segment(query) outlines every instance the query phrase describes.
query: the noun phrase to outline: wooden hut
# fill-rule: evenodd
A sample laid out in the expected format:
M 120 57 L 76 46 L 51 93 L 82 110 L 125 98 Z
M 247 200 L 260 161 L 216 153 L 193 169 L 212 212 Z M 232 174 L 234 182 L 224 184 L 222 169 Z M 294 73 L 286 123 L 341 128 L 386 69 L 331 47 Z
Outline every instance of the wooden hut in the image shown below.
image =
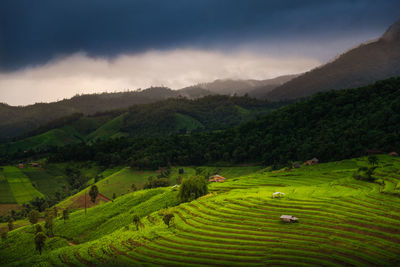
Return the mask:
M 209 182 L 223 182 L 227 179 L 226 178 L 219 175 L 214 175 L 209 177 Z

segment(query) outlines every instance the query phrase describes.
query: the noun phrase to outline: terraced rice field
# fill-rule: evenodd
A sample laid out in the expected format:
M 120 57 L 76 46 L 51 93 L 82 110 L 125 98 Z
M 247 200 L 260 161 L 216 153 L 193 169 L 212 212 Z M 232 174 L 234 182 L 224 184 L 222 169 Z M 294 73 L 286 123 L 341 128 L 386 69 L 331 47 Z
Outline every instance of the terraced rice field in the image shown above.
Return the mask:
M 56 249 L 42 257 L 42 261 L 57 266 L 88 266 L 107 265 L 124 266 L 128 265 L 143 266 L 272 266 L 282 265 L 301 266 L 398 266 L 400 262 L 400 199 L 396 195 L 382 192 L 385 185 L 354 180 L 351 175 L 360 166 L 365 165 L 365 159 L 358 159 L 307 167 L 288 171 L 284 170 L 272 172 L 262 170 L 222 183 L 210 185 L 210 194 L 190 203 L 186 203 L 167 209 L 175 215 L 173 224 L 169 229 L 162 221 L 162 211 L 140 213 L 144 227 L 137 231 L 132 223 L 121 226 L 103 237 L 72 246 Z M 381 167 L 380 173 L 383 180 L 390 179 L 399 167 L 392 159 L 383 156 L 382 161 L 391 162 L 392 166 Z M 148 197 L 143 207 L 154 207 L 154 203 L 160 204 L 163 194 L 171 194 L 167 192 Z M 299 223 L 282 223 L 279 218 L 282 213 L 299 217 Z M 271 194 L 276 191 L 284 192 L 286 197 L 273 199 Z M 138 210 L 135 205 L 131 210 Z

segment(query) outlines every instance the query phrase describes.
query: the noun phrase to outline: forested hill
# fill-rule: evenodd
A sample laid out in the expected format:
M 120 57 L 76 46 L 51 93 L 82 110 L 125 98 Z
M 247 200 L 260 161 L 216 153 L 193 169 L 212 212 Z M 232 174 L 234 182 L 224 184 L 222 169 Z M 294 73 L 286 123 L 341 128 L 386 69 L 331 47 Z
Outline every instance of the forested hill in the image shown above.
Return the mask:
M 115 110 L 89 115 L 78 113 L 55 120 L 29 133 L 14 141 L 0 146 L 1 154 L 6 152 L 11 153 L 19 151 L 40 150 L 50 146 L 57 146 L 85 142 L 93 142 L 98 139 L 104 139 L 124 137 L 155 136 L 167 136 L 173 134 L 186 134 L 198 132 L 221 130 L 236 126 L 253 118 L 264 115 L 273 109 L 286 104 L 282 102 L 270 102 L 244 97 L 234 97 L 215 95 L 192 100 L 184 98 L 175 98 L 152 103 L 132 106 L 128 109 Z
M 54 120 L 76 113 L 82 113 L 87 115 L 116 109 L 123 109 L 136 104 L 145 104 L 181 96 L 189 98 L 198 98 L 210 94 L 210 92 L 199 88 L 191 90 L 177 91 L 162 87 L 154 87 L 140 91 L 123 92 L 117 93 L 108 93 L 84 95 L 78 95 L 70 99 L 65 99 L 57 102 L 49 103 L 39 103 L 32 105 L 21 107 L 10 106 L 5 104 L 0 104 L 0 140 L 6 140 L 26 133 L 34 130 Z
M 75 160 L 95 160 L 104 165 L 126 162 L 144 168 L 155 168 L 169 164 L 184 165 L 193 165 L 224 161 L 237 163 L 252 162 L 262 162 L 266 164 L 286 164 L 290 160 L 304 160 L 315 157 L 323 161 L 339 160 L 364 154 L 367 149 L 376 149 L 384 151 L 400 151 L 400 78 L 391 78 L 362 88 L 333 91 L 318 94 L 311 99 L 292 104 L 272 112 L 265 116 L 247 123 L 239 127 L 224 131 L 209 133 L 200 133 L 189 135 L 180 135 L 163 138 L 127 138 L 102 141 L 92 145 L 75 145 L 51 151 L 50 160 L 56 161 Z
M 218 94 L 223 95 L 243 95 L 247 93 L 252 97 L 261 98 L 269 91 L 289 80 L 297 75 L 288 75 L 266 80 L 217 80 L 213 82 L 184 88 L 179 90 L 173 90 L 163 87 L 152 87 L 144 90 L 110 93 L 79 95 L 72 97 L 73 98 L 50 103 L 41 103 L 25 106 L 10 106 L 6 104 L 0 103 L 0 141 L 8 141 L 32 131 L 41 131 L 43 127 L 49 127 L 45 124 L 51 123 L 55 120 L 62 119 L 76 113 L 81 113 L 85 115 L 91 115 L 99 112 L 103 112 L 112 110 L 125 109 L 133 105 L 145 104 L 152 103 L 172 98 L 183 98 L 194 99 L 201 98 L 205 96 Z

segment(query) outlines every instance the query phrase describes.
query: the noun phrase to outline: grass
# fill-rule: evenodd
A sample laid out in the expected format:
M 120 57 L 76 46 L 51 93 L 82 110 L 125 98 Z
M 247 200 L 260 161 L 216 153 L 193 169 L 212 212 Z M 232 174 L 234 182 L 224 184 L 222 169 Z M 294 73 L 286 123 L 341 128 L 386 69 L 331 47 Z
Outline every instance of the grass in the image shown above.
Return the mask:
M 175 191 L 165 188 L 138 191 L 120 196 L 116 200 L 88 209 L 87 215 L 81 210 L 71 213 L 71 219 L 64 224 L 59 218 L 54 224 L 57 237 L 47 241 L 45 253 L 40 257 L 33 249 L 31 226 L 23 227 L 9 233 L 9 239 L 0 244 L 0 257 L 6 266 L 39 264 L 60 266 L 67 265 L 157 266 L 161 265 L 190 266 L 222 265 L 227 266 L 261 266 L 276 265 L 317 266 L 397 266 L 400 261 L 400 199 L 397 194 L 398 175 L 400 171 L 400 162 L 395 158 L 380 155 L 376 173 L 383 182 L 389 181 L 397 186 L 385 190 L 385 183 L 372 183 L 355 180 L 352 175 L 358 167 L 368 165 L 365 158 L 354 159 L 305 167 L 299 169 L 271 171 L 257 167 L 218 167 L 201 167 L 205 173 L 216 172 L 227 177 L 226 183 L 214 183 L 209 185 L 209 194 L 189 203 L 179 204 Z M 175 215 L 172 226 L 168 228 L 161 220 L 165 207 Z M 289 224 L 281 222 L 279 218 L 283 213 L 299 217 L 299 223 Z M 132 221 L 133 214 L 139 214 L 144 227 L 137 231 Z M 114 174 L 120 180 L 126 179 L 128 168 Z M 276 191 L 280 191 L 286 194 L 284 198 L 272 199 L 272 193 Z M 184 176 L 197 172 L 194 168 L 184 167 Z M 177 167 L 172 169 L 171 178 L 179 175 Z M 77 246 L 70 246 L 67 242 L 74 242 Z
M 190 116 L 178 113 L 175 114 L 176 124 L 176 128 L 177 132 L 178 132 L 183 129 L 187 131 L 190 131 L 198 129 L 203 129 L 204 127 L 204 125 L 202 123 Z
M 132 192 L 131 186 L 134 182 L 137 188 L 142 189 L 144 184 L 148 181 L 148 177 L 151 176 L 156 177 L 157 173 L 153 171 L 137 171 L 130 168 L 126 167 L 110 175 L 96 184 L 100 192 L 107 197 L 111 199 L 115 193 L 117 197 L 127 193 Z
M 6 179 L 15 200 L 19 204 L 26 203 L 36 197 L 44 197 L 44 195 L 36 189 L 33 186 L 30 180 L 21 170 L 16 167 L 12 166 L 4 166 L 2 173 Z
M 64 185 L 67 185 L 66 177 L 63 175 L 54 175 L 48 172 L 44 169 L 35 167 L 27 167 L 20 170 L 30 179 L 30 180 L 35 186 L 36 189 L 45 195 L 49 196 L 53 196 L 55 192 L 61 190 Z
M 15 152 L 19 150 L 39 149 L 44 148 L 50 146 L 60 146 L 68 144 L 76 143 L 81 142 L 83 137 L 81 135 L 74 127 L 70 126 L 64 126 L 64 127 L 56 129 L 51 130 L 42 134 L 31 137 L 2 146 L 10 152 Z
M 128 134 L 121 133 L 120 130 L 121 129 L 123 125 L 124 119 L 126 117 L 126 113 L 121 115 L 108 121 L 94 131 L 89 134 L 86 138 L 86 140 L 93 140 L 105 138 L 115 138 L 125 136 Z
M 0 203 L 3 204 L 11 204 L 16 203 L 16 200 L 11 190 L 11 188 L 3 172 L 3 170 L 0 170 Z

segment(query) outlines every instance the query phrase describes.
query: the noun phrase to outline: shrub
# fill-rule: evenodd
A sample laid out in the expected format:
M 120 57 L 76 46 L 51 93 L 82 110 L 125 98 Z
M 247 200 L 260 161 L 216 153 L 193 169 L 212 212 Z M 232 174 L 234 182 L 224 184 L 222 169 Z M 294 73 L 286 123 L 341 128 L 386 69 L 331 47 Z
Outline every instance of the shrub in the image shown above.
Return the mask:
M 169 229 L 170 225 L 172 219 L 173 221 L 174 215 L 175 214 L 170 213 L 166 213 L 163 215 L 163 219 L 164 223 L 168 226 Z
M 34 240 L 35 242 L 36 250 L 38 250 L 41 256 L 42 253 L 42 250 L 45 244 L 45 242 L 47 238 L 47 236 L 42 232 L 38 232 L 35 236 Z
M 7 238 L 7 232 L 6 231 L 2 233 L 1 236 L 1 237 L 4 242 Z
M 29 216 L 29 222 L 33 225 L 37 223 L 39 218 L 39 214 L 40 215 L 38 211 L 37 210 L 33 210 L 29 213 L 28 218 Z
M 371 168 L 365 167 L 360 167 L 353 175 L 353 176 L 355 179 L 365 181 L 373 182 L 377 179 L 373 176 L 374 170 L 375 172 L 376 167 L 369 167 Z
M 159 179 L 155 179 L 148 182 L 144 185 L 144 189 L 147 189 L 161 187 L 165 187 L 169 186 L 169 182 L 168 178 L 157 178 Z
M 208 189 L 206 180 L 202 177 L 198 176 L 194 176 L 183 180 L 181 186 L 180 184 L 179 197 L 182 202 L 186 202 L 191 201 L 208 193 Z
M 95 203 L 98 193 L 99 193 L 98 188 L 96 185 L 93 185 L 90 190 L 89 192 L 90 198 L 92 203 Z

